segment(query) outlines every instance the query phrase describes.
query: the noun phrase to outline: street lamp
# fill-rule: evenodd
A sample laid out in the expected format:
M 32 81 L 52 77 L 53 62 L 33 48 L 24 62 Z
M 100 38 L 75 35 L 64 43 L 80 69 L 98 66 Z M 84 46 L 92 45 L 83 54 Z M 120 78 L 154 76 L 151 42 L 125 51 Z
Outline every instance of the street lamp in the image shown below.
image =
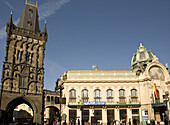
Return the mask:
M 168 95 L 169 97 L 169 92 L 167 90 L 165 93 L 166 97 L 165 102 L 166 100 L 166 114 L 169 114 L 170 115 L 168 110 L 169 108 L 168 101 L 169 103 L 169 99 Z M 169 117 L 167 116 L 168 121 L 169 121 Z
M 81 114 L 82 112 L 81 116 L 82 114 L 82 125 L 84 125 L 83 114 L 83 107 L 81 107 L 81 112 L 82 110 Z
M 61 105 L 62 101 L 61 103 L 62 99 L 62 91 L 64 88 L 64 87 L 60 85 L 60 87 L 59 85 L 57 89 L 60 90 L 60 102 L 59 100 L 60 105 L 59 118 L 60 125 L 61 125 Z

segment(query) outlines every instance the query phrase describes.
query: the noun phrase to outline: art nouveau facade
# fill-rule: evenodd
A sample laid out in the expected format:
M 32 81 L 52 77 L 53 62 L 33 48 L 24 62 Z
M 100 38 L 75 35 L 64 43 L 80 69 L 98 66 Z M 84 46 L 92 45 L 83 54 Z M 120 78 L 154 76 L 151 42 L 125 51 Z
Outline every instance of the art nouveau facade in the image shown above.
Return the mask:
M 167 117 L 166 107 L 166 103 L 165 101 L 167 97 L 165 92 L 170 92 L 170 77 L 168 71 L 168 67 L 163 66 L 158 60 L 158 58 L 149 51 L 144 48 L 144 46 L 140 45 L 139 49 L 132 59 L 132 71 L 118 70 L 120 71 L 112 70 L 81 70 L 69 71 L 64 74 L 61 78 L 61 83 L 64 87 L 63 93 L 63 97 L 66 97 L 66 105 L 62 105 L 62 114 L 67 114 L 66 121 L 69 122 L 74 121 L 78 119 L 82 120 L 86 123 L 94 123 L 101 122 L 104 124 L 106 124 L 108 120 L 112 122 L 114 120 L 127 121 L 136 119 L 138 123 L 142 123 L 149 119 L 154 119 L 160 122 Z M 154 87 L 157 87 L 155 92 Z

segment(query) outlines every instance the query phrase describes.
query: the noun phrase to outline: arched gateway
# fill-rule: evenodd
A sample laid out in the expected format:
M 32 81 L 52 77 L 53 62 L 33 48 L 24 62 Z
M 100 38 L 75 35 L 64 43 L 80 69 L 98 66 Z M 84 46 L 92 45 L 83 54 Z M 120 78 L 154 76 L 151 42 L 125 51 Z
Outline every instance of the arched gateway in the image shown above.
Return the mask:
M 1 111 L 0 116 L 0 123 L 8 124 L 13 121 L 12 113 L 16 106 L 20 104 L 24 103 L 31 107 L 33 111 L 33 123 L 41 124 L 43 120 L 43 115 L 44 103 L 43 98 L 44 76 L 44 56 L 45 46 L 47 39 L 46 21 L 43 32 L 40 32 L 39 27 L 38 13 L 37 4 L 30 3 L 26 1 L 26 3 L 22 13 L 21 17 L 17 26 L 14 25 L 12 19 L 12 11 L 6 28 L 7 36 L 6 43 L 7 41 L 6 50 L 6 54 L 3 66 L 2 77 L 1 81 L 2 85 L 1 86 L 1 96 L 0 101 L 1 99 L 0 107 Z

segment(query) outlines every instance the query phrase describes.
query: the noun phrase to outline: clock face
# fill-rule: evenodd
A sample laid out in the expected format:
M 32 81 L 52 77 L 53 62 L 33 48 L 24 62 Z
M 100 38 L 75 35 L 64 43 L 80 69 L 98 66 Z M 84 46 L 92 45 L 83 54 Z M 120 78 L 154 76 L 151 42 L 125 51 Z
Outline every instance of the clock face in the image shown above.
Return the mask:
M 165 79 L 164 75 L 162 71 L 159 67 L 153 67 L 149 70 L 149 74 L 151 78 L 151 79 L 155 80 L 159 80 L 164 81 Z

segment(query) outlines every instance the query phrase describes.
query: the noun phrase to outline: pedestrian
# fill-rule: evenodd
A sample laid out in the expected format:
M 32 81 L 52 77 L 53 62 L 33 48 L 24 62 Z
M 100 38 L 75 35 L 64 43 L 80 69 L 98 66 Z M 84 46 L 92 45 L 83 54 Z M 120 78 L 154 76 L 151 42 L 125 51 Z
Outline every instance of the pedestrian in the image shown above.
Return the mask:
M 80 120 L 78 118 L 78 125 L 80 125 Z
M 110 120 L 108 120 L 107 125 L 110 125 Z
M 152 125 L 155 125 L 155 120 L 153 118 L 153 122 Z
M 113 125 L 116 125 L 116 120 L 113 120 Z
M 147 123 L 147 125 L 150 125 L 150 120 L 148 118 Z
M 135 119 L 133 119 L 133 124 L 136 125 L 137 125 L 137 120 Z
M 66 125 L 66 119 L 63 124 L 64 125 Z
M 116 125 L 119 125 L 119 121 L 117 119 L 116 121 Z
M 131 118 L 129 118 L 129 125 L 131 125 Z
M 168 125 L 168 121 L 165 117 L 164 124 L 167 125 Z

